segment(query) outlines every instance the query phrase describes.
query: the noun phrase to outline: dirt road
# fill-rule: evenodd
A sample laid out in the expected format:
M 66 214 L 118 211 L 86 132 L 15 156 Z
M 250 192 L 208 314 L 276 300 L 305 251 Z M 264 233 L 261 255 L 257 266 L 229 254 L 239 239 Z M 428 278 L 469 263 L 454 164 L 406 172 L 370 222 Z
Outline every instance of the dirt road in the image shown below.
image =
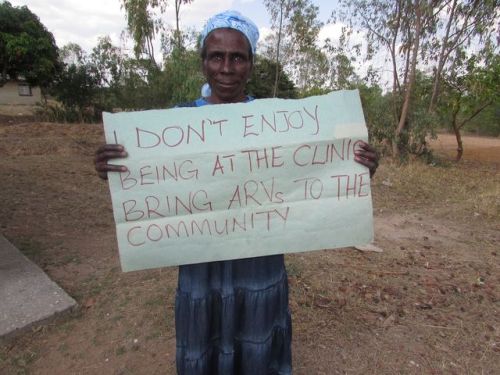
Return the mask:
M 462 139 L 464 146 L 464 150 L 463 159 L 467 161 L 475 161 L 500 164 L 500 138 L 472 136 L 463 136 Z M 436 140 L 431 140 L 430 145 L 435 151 L 443 155 L 453 158 L 456 156 L 457 143 L 455 135 L 442 133 Z

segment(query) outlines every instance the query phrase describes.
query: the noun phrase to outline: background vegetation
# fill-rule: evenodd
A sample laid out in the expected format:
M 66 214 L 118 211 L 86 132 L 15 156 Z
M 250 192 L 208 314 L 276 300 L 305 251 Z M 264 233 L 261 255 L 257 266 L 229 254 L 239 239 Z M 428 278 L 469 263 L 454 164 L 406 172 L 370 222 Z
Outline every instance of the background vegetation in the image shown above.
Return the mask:
M 359 89 L 372 142 L 379 145 L 381 151 L 405 158 L 410 154 L 428 155 L 427 141 L 438 129 L 447 128 L 455 133 L 457 140 L 457 161 L 464 151 L 460 136 L 463 130 L 483 135 L 500 136 L 499 65 L 499 39 L 500 1 L 493 0 L 342 0 L 327 22 L 342 25 L 342 35 L 336 40 L 319 41 L 319 33 L 324 24 L 318 19 L 319 9 L 312 0 L 262 0 L 268 11 L 273 32 L 260 43 L 252 79 L 248 86 L 249 93 L 257 98 L 270 97 L 299 98 L 341 89 Z M 127 32 L 134 42 L 132 55 L 113 44 L 108 36 L 103 36 L 91 51 L 85 51 L 75 44 L 57 47 L 51 34 L 27 7 L 14 7 L 8 2 L 0 3 L 0 81 L 22 76 L 32 84 L 41 86 L 44 93 L 57 99 L 57 104 L 44 100 L 37 112 L 44 120 L 70 122 L 91 122 L 100 121 L 102 111 L 133 110 L 168 107 L 197 98 L 204 79 L 200 71 L 197 30 L 181 30 L 179 16 L 181 7 L 193 0 L 120 0 L 127 19 Z M 167 28 L 161 15 L 168 6 L 175 6 L 176 28 Z M 162 39 L 162 53 L 154 50 L 154 38 Z M 383 70 L 390 70 L 389 85 Z M 385 61 L 380 61 L 381 56 L 389 56 Z

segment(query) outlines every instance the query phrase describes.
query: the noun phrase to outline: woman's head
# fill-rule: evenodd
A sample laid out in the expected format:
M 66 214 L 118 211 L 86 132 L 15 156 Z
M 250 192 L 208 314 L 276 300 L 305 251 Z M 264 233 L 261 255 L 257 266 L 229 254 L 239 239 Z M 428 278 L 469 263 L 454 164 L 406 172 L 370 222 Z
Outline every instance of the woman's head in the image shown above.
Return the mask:
M 258 29 L 252 21 L 235 11 L 226 11 L 212 17 L 207 23 L 201 35 L 201 52 L 203 68 L 203 72 L 210 86 L 211 91 L 207 98 L 213 103 L 228 103 L 241 101 L 245 99 L 245 89 L 246 83 L 250 77 L 253 65 L 253 59 L 259 34 Z

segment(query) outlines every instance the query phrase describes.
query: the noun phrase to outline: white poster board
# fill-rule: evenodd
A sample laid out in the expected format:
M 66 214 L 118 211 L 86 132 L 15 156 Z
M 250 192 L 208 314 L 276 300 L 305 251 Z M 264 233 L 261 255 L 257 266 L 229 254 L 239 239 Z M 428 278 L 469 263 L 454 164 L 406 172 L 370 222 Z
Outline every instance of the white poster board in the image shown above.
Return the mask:
M 107 143 L 123 144 L 129 157 L 110 162 L 127 166 L 128 172 L 108 173 L 122 269 L 128 271 L 167 266 L 359 245 L 369 243 L 373 237 L 373 220 L 369 173 L 367 169 L 353 160 L 359 140 L 367 141 L 367 133 L 358 91 L 339 91 L 324 95 L 297 100 L 265 99 L 244 103 L 111 114 L 104 113 L 104 124 Z

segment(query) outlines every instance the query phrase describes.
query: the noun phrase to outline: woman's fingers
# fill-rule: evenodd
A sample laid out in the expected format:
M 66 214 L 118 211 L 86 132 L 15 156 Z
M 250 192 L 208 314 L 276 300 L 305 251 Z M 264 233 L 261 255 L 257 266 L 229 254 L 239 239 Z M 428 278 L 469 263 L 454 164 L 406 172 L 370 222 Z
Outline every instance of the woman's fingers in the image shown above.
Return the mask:
M 108 164 L 108 161 L 112 159 L 123 158 L 128 155 L 123 146 L 116 144 L 106 144 L 99 147 L 95 154 L 94 161 L 95 169 L 101 179 L 107 179 L 107 172 L 124 172 L 128 170 L 124 165 Z
M 370 172 L 370 178 L 374 175 L 379 164 L 379 155 L 374 147 L 367 143 L 363 141 L 358 144 L 359 148 L 355 152 L 355 160 L 359 163 L 369 168 Z

